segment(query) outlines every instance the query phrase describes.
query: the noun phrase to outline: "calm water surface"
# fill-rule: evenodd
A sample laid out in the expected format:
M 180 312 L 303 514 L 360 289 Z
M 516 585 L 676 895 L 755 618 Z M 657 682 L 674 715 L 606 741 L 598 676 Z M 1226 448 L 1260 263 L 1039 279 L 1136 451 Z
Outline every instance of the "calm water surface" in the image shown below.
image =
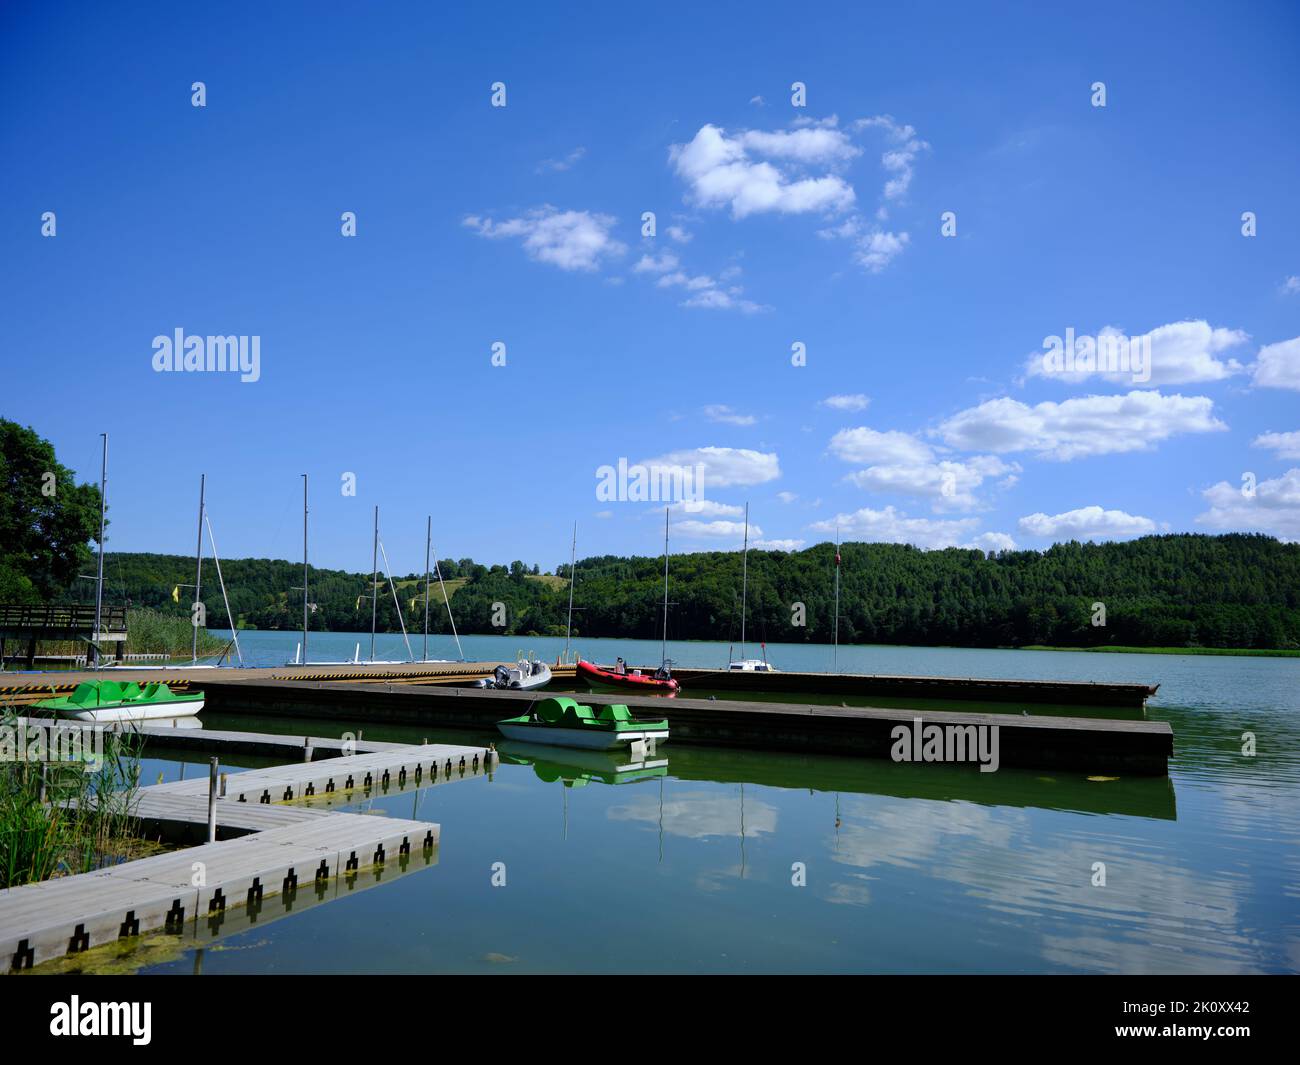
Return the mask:
M 234 932 L 201 952 L 180 948 L 142 966 L 148 972 L 985 972 L 1295 972 L 1300 960 L 1300 660 L 866 647 L 839 650 L 844 671 L 1161 682 L 1147 715 L 1172 724 L 1177 749 L 1169 779 L 1088 780 L 1081 775 L 1010 770 L 984 775 L 964 768 L 662 746 L 660 766 L 619 777 L 613 765 L 504 764 L 494 775 L 361 803 L 354 809 L 439 821 L 443 835 L 437 865 L 257 928 Z M 552 658 L 563 641 L 465 637 L 467 658 L 507 657 L 522 645 Z M 577 645 L 590 658 L 657 662 L 659 644 L 585 640 Z M 827 669 L 829 648 L 769 644 L 768 657 L 782 669 Z M 277 663 L 294 654 L 293 634 L 244 633 L 245 658 Z M 473 735 L 358 723 L 370 738 L 471 742 Z M 726 644 L 671 643 L 670 654 L 682 666 L 725 663 Z M 303 722 L 203 715 L 208 725 L 300 733 Z M 358 636 L 313 633 L 312 658 L 350 657 Z M 179 773 L 178 762 L 149 760 L 143 779 Z M 378 657 L 405 657 L 401 637 L 381 637 Z M 1243 732 L 1256 735 L 1257 756 L 1241 755 Z M 505 886 L 492 884 L 494 863 L 504 863 Z M 440 638 L 429 656 L 456 656 Z M 1105 886 L 1094 885 L 1094 864 L 1105 863 Z M 795 886 L 797 863 L 806 871 L 806 886 Z

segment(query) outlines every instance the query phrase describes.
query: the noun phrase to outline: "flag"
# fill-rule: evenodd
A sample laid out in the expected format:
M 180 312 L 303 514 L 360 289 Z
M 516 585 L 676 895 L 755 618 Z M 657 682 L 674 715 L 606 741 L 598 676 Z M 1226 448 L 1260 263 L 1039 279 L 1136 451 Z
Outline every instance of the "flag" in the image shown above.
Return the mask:
M 179 603 L 179 586 L 174 586 L 172 594 L 172 598 L 174 602 Z

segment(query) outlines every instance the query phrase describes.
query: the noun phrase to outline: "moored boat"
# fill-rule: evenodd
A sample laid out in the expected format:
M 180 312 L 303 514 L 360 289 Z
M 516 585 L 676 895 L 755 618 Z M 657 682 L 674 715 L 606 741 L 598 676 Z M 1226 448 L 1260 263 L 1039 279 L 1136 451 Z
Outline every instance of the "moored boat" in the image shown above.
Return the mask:
M 776 667 L 772 666 L 764 659 L 744 659 L 730 662 L 728 667 L 730 672 L 777 672 Z
M 79 683 L 72 694 L 40 701 L 32 705 L 33 710 L 70 720 L 101 722 L 116 722 L 172 719 L 194 716 L 204 707 L 204 694 L 200 692 L 174 693 L 165 682 L 151 682 L 142 687 L 134 682 L 121 682 L 102 680 Z
M 552 674 L 549 665 L 532 657 L 526 658 L 521 656 L 516 663 L 498 665 L 491 676 L 475 681 L 473 686 L 480 688 L 491 688 L 499 690 L 534 690 L 542 688 L 552 680 Z
M 678 681 L 670 676 L 659 675 L 667 671 L 662 669 L 653 674 L 646 674 L 639 670 L 629 670 L 625 665 L 622 670 L 615 668 L 608 669 L 581 659 L 576 666 L 576 674 L 591 684 L 645 691 L 657 691 L 670 694 L 678 691 L 680 686 Z
M 621 704 L 592 707 L 578 704 L 573 698 L 551 697 L 536 702 L 525 714 L 497 722 L 498 729 L 509 739 L 543 745 L 605 750 L 636 743 L 654 743 L 667 739 L 669 733 L 667 719 L 643 720 L 633 718 L 627 706 Z

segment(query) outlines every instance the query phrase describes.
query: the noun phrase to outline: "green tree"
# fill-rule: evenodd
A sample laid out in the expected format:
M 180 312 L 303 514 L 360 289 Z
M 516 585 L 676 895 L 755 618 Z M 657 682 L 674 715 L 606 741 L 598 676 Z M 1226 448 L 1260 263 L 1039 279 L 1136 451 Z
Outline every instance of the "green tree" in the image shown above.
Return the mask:
M 98 534 L 100 491 L 96 485 L 76 484 L 72 471 L 57 462 L 53 446 L 32 430 L 0 418 L 0 602 L 34 602 L 50 598 L 71 586 L 90 561 L 89 541 Z

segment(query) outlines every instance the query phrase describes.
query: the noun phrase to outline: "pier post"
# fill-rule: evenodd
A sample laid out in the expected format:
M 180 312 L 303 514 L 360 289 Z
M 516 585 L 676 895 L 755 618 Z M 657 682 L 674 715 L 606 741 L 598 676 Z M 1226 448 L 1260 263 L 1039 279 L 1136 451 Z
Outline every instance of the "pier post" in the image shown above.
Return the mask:
M 208 842 L 213 843 L 217 842 L 216 831 L 217 820 L 216 813 L 216 808 L 218 789 L 218 760 L 217 756 L 211 756 L 210 761 L 209 795 L 208 810 Z

